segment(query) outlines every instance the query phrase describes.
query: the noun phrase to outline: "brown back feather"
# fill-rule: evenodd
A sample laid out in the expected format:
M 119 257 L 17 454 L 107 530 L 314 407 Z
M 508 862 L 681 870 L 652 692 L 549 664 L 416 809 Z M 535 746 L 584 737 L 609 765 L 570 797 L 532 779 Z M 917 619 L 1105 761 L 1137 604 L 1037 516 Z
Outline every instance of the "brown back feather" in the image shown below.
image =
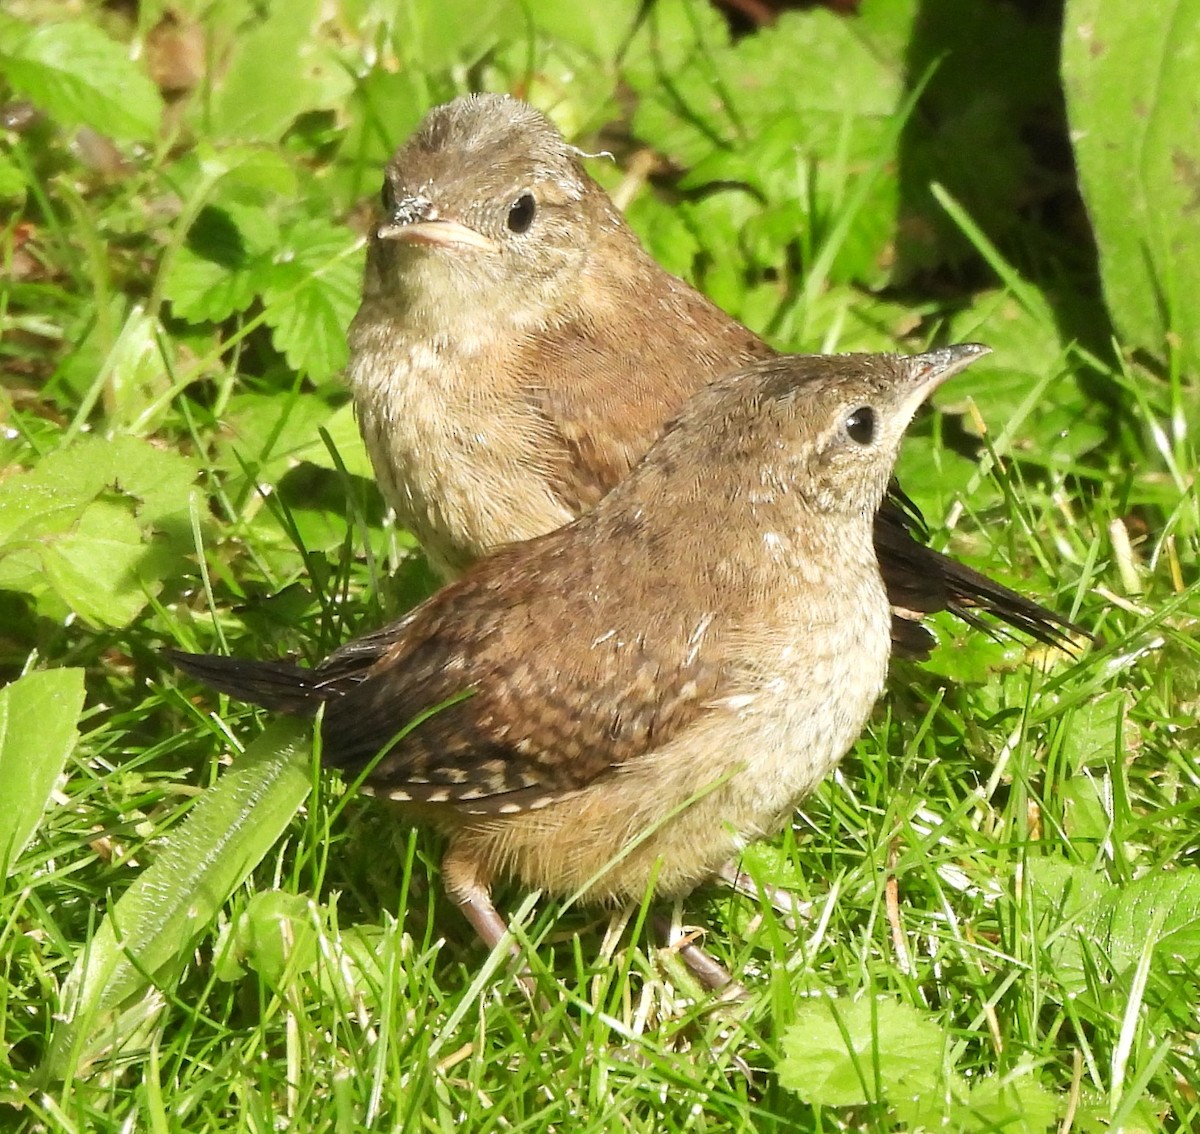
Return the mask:
M 353 659 L 336 652 L 319 669 L 342 682 L 347 692 L 328 704 L 322 728 L 327 762 L 356 771 L 388 749 L 365 781 L 378 793 L 405 800 L 457 803 L 460 810 L 481 814 L 536 808 L 588 785 L 614 767 L 662 744 L 691 722 L 721 690 L 726 679 L 720 649 L 692 650 L 689 628 L 638 625 L 628 594 L 590 577 L 592 558 L 575 553 L 564 572 L 555 547 L 564 529 L 537 540 L 540 564 L 530 562 L 530 544 L 500 554 L 442 591 L 366 649 L 356 643 Z M 546 627 L 568 627 L 572 648 L 558 650 L 556 638 Z M 561 571 L 553 592 L 538 583 L 549 568 Z M 395 746 L 399 730 L 428 712 Z M 580 653 L 578 643 L 591 635 L 593 649 Z M 355 684 L 346 683 L 347 668 L 362 675 Z

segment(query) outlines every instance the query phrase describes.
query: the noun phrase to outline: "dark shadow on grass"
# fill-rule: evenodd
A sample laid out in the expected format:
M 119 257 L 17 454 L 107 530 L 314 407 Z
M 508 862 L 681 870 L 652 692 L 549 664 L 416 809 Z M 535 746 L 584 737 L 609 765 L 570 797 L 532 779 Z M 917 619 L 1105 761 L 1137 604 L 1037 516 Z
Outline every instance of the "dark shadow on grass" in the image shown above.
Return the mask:
M 953 291 L 955 283 L 972 287 L 996 282 L 990 270 L 932 196 L 930 183 L 940 183 L 1022 274 L 1047 292 L 1064 335 L 1102 353 L 1107 349 L 1110 327 L 1094 313 L 1102 309 L 1096 251 L 1077 185 L 1059 71 L 1062 2 L 1024 3 L 1006 0 L 922 0 L 905 55 L 906 82 L 911 89 L 933 65 L 934 71 L 902 135 L 899 150 L 900 191 L 896 279 L 928 283 L 933 291 Z

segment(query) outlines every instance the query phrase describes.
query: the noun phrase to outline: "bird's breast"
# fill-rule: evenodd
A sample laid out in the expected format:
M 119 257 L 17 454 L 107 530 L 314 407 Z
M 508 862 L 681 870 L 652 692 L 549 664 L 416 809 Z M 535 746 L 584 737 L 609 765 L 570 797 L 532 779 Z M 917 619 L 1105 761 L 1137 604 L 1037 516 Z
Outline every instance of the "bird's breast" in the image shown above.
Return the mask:
M 544 425 L 504 370 L 504 361 L 485 351 L 463 351 L 449 342 L 423 341 L 386 343 L 386 349 L 359 349 L 351 363 L 350 378 L 362 433 L 382 492 L 401 525 L 413 533 L 442 574 L 454 575 L 498 545 L 534 537 L 567 523 L 574 516 L 553 493 L 546 465 L 553 458 L 552 439 L 543 436 Z
M 808 607 L 779 610 L 766 635 L 754 630 L 746 640 L 738 682 L 687 727 L 657 749 L 639 754 L 589 786 L 553 806 L 479 824 L 462 836 L 494 871 L 518 875 L 527 885 L 559 894 L 583 891 L 590 901 L 621 902 L 640 899 L 653 878 L 661 895 L 686 894 L 754 839 L 777 830 L 801 798 L 827 774 L 856 739 L 883 684 L 889 648 L 889 613 L 881 584 L 867 579 L 854 604 L 833 599 L 824 612 L 838 616 L 815 625 Z
M 748 837 L 774 830 L 800 799 L 823 780 L 859 736 L 884 685 L 890 651 L 890 610 L 878 573 L 865 575 L 852 587 L 844 576 L 818 594 L 809 589 L 782 604 L 771 623 L 744 632 L 734 689 L 713 707 L 716 717 L 725 719 L 712 736 L 726 735 L 705 762 L 731 780 L 729 823 Z

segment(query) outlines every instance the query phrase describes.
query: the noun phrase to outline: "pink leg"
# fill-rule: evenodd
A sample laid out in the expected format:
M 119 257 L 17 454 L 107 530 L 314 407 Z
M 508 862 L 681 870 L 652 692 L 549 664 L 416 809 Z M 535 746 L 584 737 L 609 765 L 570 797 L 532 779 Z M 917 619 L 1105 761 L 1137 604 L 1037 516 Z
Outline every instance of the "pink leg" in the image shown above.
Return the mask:
M 782 915 L 783 923 L 791 932 L 796 930 L 796 918 L 804 915 L 803 903 L 798 902 L 788 891 L 768 885 L 759 885 L 746 873 L 738 869 L 732 860 L 723 865 L 714 875 L 715 879 L 727 885 L 736 892 L 758 903 L 765 899 L 778 912 Z
M 480 864 L 467 855 L 453 840 L 442 859 L 442 879 L 446 893 L 458 907 L 484 943 L 491 951 L 497 947 L 508 930 L 508 924 L 492 902 L 490 890 L 491 878 L 480 869 Z M 524 968 L 518 978 L 523 989 L 532 996 L 536 986 L 531 974 Z M 515 941 L 510 946 L 511 953 L 517 960 L 521 960 L 521 952 Z
M 666 946 L 675 950 L 702 986 L 708 990 L 732 998 L 739 998 L 745 995 L 745 991 L 728 970 L 699 946 L 689 941 L 677 944 L 674 938 L 674 928 L 672 919 L 658 913 L 652 917 L 653 927 Z

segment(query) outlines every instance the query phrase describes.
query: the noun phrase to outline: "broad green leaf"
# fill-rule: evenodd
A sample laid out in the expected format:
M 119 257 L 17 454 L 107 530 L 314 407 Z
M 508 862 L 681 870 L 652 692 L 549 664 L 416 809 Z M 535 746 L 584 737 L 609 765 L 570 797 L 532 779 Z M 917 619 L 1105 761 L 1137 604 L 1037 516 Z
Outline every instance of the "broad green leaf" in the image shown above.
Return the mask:
M 142 0 L 139 4 L 139 18 L 143 26 L 153 26 L 167 16 L 198 21 L 206 18 L 214 23 L 220 22 L 235 28 L 250 16 L 256 9 L 257 0 Z
M 1200 0 L 1161 0 L 1153 4 L 1130 4 L 1120 0 L 1069 0 L 1065 15 L 1062 46 L 1063 76 L 1079 181 L 1097 242 L 1101 274 L 1108 310 L 1128 349 L 1141 348 L 1160 358 L 1168 355 L 1167 336 L 1176 335 L 1186 365 L 1200 365 L 1200 307 L 1194 299 L 1200 291 L 1200 136 Z
M 148 76 L 130 57 L 127 49 L 112 40 L 91 23 L 67 22 L 30 27 L 8 17 L 0 17 L 0 68 L 12 89 L 29 99 L 65 127 L 85 126 L 120 141 L 151 141 L 157 134 L 163 111 L 162 99 Z
M 858 1000 L 818 997 L 802 1003 L 781 1041 L 785 1057 L 778 1066 L 780 1082 L 813 1106 L 847 1106 L 921 1096 L 937 1091 L 944 1080 L 945 1053 L 950 1037 L 933 1018 L 908 1005 L 890 1000 L 865 997 Z
M 173 260 L 164 287 L 164 295 L 171 303 L 174 315 L 193 323 L 221 321 L 250 307 L 261 292 L 269 275 L 269 261 L 265 259 L 239 261 L 235 264 L 224 265 L 198 254 L 191 247 L 184 247 Z
M 323 467 L 334 467 L 318 430 L 340 421 L 339 436 L 350 444 L 345 418 L 350 414 L 349 427 L 357 433 L 350 406 L 333 412 L 326 400 L 312 393 L 281 394 L 239 394 L 232 397 L 223 420 L 225 427 L 218 449 L 218 464 L 230 473 L 229 488 L 235 495 L 244 490 L 243 470 L 247 470 L 257 483 L 276 483 L 290 469 L 301 461 L 309 461 Z
M 728 23 L 711 5 L 690 0 L 658 0 L 646 13 L 625 54 L 623 62 L 626 76 L 636 89 L 652 88 L 662 76 L 681 76 L 691 65 L 709 65 L 729 47 L 730 39 Z
M 348 357 L 346 330 L 359 304 L 362 272 L 361 240 L 349 230 L 321 220 L 302 220 L 285 232 L 263 297 L 267 322 L 272 328 L 274 342 L 292 367 L 318 381 L 331 377 L 343 367 Z
M 1072 776 L 1093 765 L 1103 769 L 1115 755 L 1123 759 L 1126 752 L 1125 730 L 1127 726 L 1126 716 L 1129 705 L 1129 692 L 1122 689 L 1114 689 L 1087 700 L 1071 709 L 1061 722 L 1062 740 L 1062 753 Z
M 602 5 L 582 4 L 564 4 L 557 0 L 528 0 L 526 9 L 533 24 L 542 34 L 578 46 L 603 62 L 613 62 L 625 42 L 642 8 L 641 0 L 613 0 Z
M 968 1079 L 957 1073 L 950 1077 L 948 1089 L 894 1100 L 893 1105 L 903 1129 L 915 1131 L 952 1130 L 959 1134 L 1046 1134 L 1066 1102 L 1045 1089 L 1031 1073 Z
M 215 165 L 223 169 L 215 185 L 213 199 L 217 204 L 225 206 L 241 203 L 259 204 L 267 200 L 274 200 L 284 205 L 292 204 L 287 200 L 298 193 L 298 180 L 296 168 L 274 147 L 250 145 L 227 145 L 216 151 L 208 151 L 205 164 L 211 167 Z
M 318 34 L 322 6 L 319 0 L 276 0 L 263 6 L 264 18 L 242 30 L 235 40 L 229 60 L 215 92 L 207 124 L 211 135 L 230 139 L 276 141 L 300 115 L 319 108 L 340 106 L 350 94 L 354 81 L 328 48 L 326 39 Z
M 1040 1134 L 1057 1113 L 1059 1102 L 1030 1075 L 985 1079 L 971 1085 L 946 1061 L 951 1037 L 933 1017 L 909 1005 L 890 1000 L 865 998 L 852 1002 L 842 999 L 818 999 L 804 1003 L 782 1040 L 785 1057 L 778 1068 L 781 1083 L 815 1106 L 848 1107 L 883 1102 L 892 1107 L 908 1129 L 936 1129 L 949 1123 L 954 1130 L 983 1132 L 1001 1129 L 1027 1134 Z
M 276 890 L 268 890 L 253 894 L 235 922 L 222 962 L 222 979 L 233 980 L 243 966 L 264 976 L 271 984 L 277 985 L 288 966 L 295 972 L 304 972 L 315 966 L 317 959 L 317 941 L 312 902 L 303 895 Z
M 72 610 L 93 625 L 121 626 L 130 622 L 166 578 L 182 569 L 183 557 L 192 551 L 190 507 L 196 468 L 187 458 L 130 436 L 118 436 L 108 440 L 89 436 L 45 456 L 34 468 L 0 479 L 0 587 L 26 592 L 60 615 Z
M 875 0 L 850 20 L 820 7 L 782 14 L 774 25 L 729 45 L 718 15 L 686 0 L 668 0 L 651 8 L 632 40 L 627 60 L 628 77 L 640 97 L 634 116 L 635 132 L 689 171 L 683 184 L 722 197 L 733 183 L 750 187 L 759 200 L 772 248 L 789 230 L 809 261 L 829 242 L 831 279 L 883 284 L 928 265 L 969 255 L 969 246 L 931 196 L 930 180 L 941 180 L 991 232 L 1013 226 L 1029 160 L 1021 126 L 1053 92 L 1053 41 L 1010 7 L 979 0 Z M 923 80 L 928 80 L 913 114 L 905 116 L 905 102 Z
M 690 171 L 682 184 L 691 191 L 718 186 L 720 191 L 702 196 L 700 204 L 713 221 L 725 207 L 729 217 L 702 229 L 705 251 L 716 266 L 727 265 L 736 282 L 703 278 L 704 289 L 743 319 L 749 315 L 737 298 L 744 289 L 743 262 L 758 250 L 769 249 L 775 266 L 782 265 L 787 244 L 776 239 L 782 231 L 806 241 L 849 191 L 850 167 L 869 164 L 881 149 L 891 118 L 903 97 L 902 70 L 877 59 L 856 28 L 826 10 L 784 14 L 774 27 L 724 48 L 720 35 L 701 24 L 690 32 L 697 44 L 677 73 L 660 70 L 659 58 L 673 53 L 658 37 L 680 35 L 680 30 L 667 31 L 675 18 L 669 8 L 650 16 L 634 41 L 631 73 L 642 88 L 633 123 L 637 133 Z M 879 263 L 898 209 L 895 174 L 881 180 L 840 253 L 838 278 L 879 278 Z M 735 233 L 733 248 L 709 246 L 707 235 L 727 230 Z M 795 59 L 806 59 L 804 70 L 796 72 Z M 821 75 L 820 82 L 804 82 L 807 75 Z M 758 229 L 774 231 L 765 241 Z M 731 194 L 730 186 L 747 187 Z
M 331 51 L 325 37 L 317 34 L 323 10 L 319 0 L 277 0 L 263 6 L 264 18 L 242 30 L 234 44 L 226 69 L 216 89 L 207 123 L 213 137 L 275 142 L 300 115 L 315 109 L 341 106 L 353 89 L 353 80 Z
M 186 242 L 172 261 L 164 283 L 164 294 L 169 299 L 176 314 L 192 322 L 218 322 L 248 308 L 267 285 L 271 275 L 274 249 L 279 239 L 279 229 L 264 207 L 229 203 L 221 207 L 209 205 L 202 209 L 188 233 Z
M 1153 873 L 1138 879 L 1123 888 L 1114 904 L 1110 926 L 1109 950 L 1115 971 L 1120 974 L 1131 968 L 1142 954 L 1155 927 L 1159 927 L 1155 942 L 1156 960 L 1163 965 L 1170 957 L 1179 958 L 1193 973 L 1200 965 L 1200 869 L 1184 868 L 1174 871 Z
M 10 570 L 23 563 L 42 575 L 58 600 L 92 626 L 122 626 L 131 622 L 145 605 L 147 591 L 164 573 L 153 545 L 147 543 L 129 504 L 121 500 L 99 499 L 89 504 L 68 529 L 28 550 L 28 555 L 15 554 L 2 564 Z M 27 579 L 25 589 L 37 595 L 39 584 L 36 577 Z M 7 572 L 0 572 L 1 581 Z
M 1042 1134 L 1054 1128 L 1066 1105 L 1065 1096 L 1057 1097 L 1045 1089 L 1030 1073 L 1022 1076 L 1002 1079 L 990 1076 L 972 1085 L 966 1103 L 955 1108 L 950 1115 L 959 1124 L 955 1128 L 967 1134 L 992 1134 L 998 1130 L 1009 1134 Z
M 491 90 L 519 92 L 525 100 L 545 111 L 569 140 L 610 122 L 619 111 L 613 96 L 620 81 L 618 69 L 621 53 L 644 6 L 636 0 L 616 0 L 602 5 L 564 4 L 556 0 L 523 0 L 520 9 L 527 26 L 495 44 L 480 69 L 482 87 Z
M 1100 848 L 1111 833 L 1113 824 L 1106 808 L 1106 785 L 1102 779 L 1083 774 L 1068 777 L 1058 788 L 1059 803 L 1062 809 L 1063 828 L 1077 854 L 1087 856 L 1090 848 Z
M 1099 977 L 1104 986 L 1127 977 L 1149 944 L 1154 951 L 1153 968 L 1166 975 L 1180 962 L 1188 972 L 1200 965 L 1200 870 L 1189 868 L 1151 873 L 1123 886 L 1108 885 L 1089 869 L 1052 861 L 1036 861 L 1029 866 L 1034 905 L 1054 962 L 1054 974 L 1068 994 L 1088 988 L 1087 974 L 1099 965 Z
M 411 939 L 396 922 L 383 925 L 361 924 L 340 928 L 330 942 L 337 950 L 338 965 L 322 964 L 317 971 L 317 980 L 323 995 L 334 997 L 337 1001 L 372 1006 L 388 995 L 390 984 L 408 979 L 405 972 L 388 974 L 380 964 L 380 957 L 385 956 L 388 939 L 399 936 L 411 952 Z
M 84 670 L 78 669 L 31 671 L 0 690 L 0 821 L 0 861 L 8 873 L 38 827 L 50 794 L 77 740 L 77 723 L 84 701 Z
M 309 758 L 311 725 L 293 720 L 274 721 L 201 798 L 186 819 L 171 835 L 158 856 L 110 910 L 93 939 L 79 955 L 63 988 L 64 1022 L 56 1029 L 44 1071 L 50 1079 L 60 1079 L 74 1070 L 84 1071 L 100 1057 L 119 1054 L 128 1038 L 122 1031 L 124 1016 L 157 988 L 168 988 L 189 958 L 195 939 L 206 930 L 221 907 L 283 833 L 311 789 Z
M 1124 1117 L 1118 1128 L 1122 1134 L 1164 1134 L 1163 1117 L 1166 1111 L 1166 1104 L 1152 1093 L 1147 1092 L 1135 1097 L 1127 1095 L 1122 1101 L 1121 1107 Z M 1079 1093 L 1079 1104 L 1072 1129 L 1080 1134 L 1113 1134 L 1114 1128 L 1111 1096 L 1106 1092 L 1084 1086 Z
M 382 994 L 392 994 L 394 982 L 406 980 L 405 972 L 385 972 L 379 961 L 391 944 L 410 953 L 412 941 L 397 922 L 387 919 L 385 923 L 338 926 L 336 894 L 326 905 L 307 897 L 273 889 L 254 893 L 232 923 L 223 924 L 213 951 L 213 967 L 218 979 L 230 982 L 242 979 L 248 969 L 259 973 L 280 992 L 284 976 L 302 984 L 306 995 L 311 995 L 315 984 L 318 996 L 357 1010 L 376 1010 Z
M 470 67 L 500 44 L 529 36 L 528 18 L 519 0 L 409 0 L 397 7 L 391 43 L 396 54 L 408 67 L 428 75 Z
M 1085 989 L 1083 943 L 1096 941 L 1100 925 L 1108 917 L 1113 890 L 1095 871 L 1058 860 L 1047 859 L 1031 862 L 1027 873 L 1034 909 L 1039 917 L 1039 939 L 1046 943 L 1054 963 L 1052 973 L 1068 994 Z
M 957 383 L 948 383 L 934 398 L 939 410 L 964 414 L 962 425 L 968 432 L 978 434 L 980 423 L 987 431 L 990 442 L 1001 454 L 1018 456 L 1023 462 L 1051 467 L 1071 466 L 1107 438 L 1108 407 L 1085 388 L 1085 378 L 1076 366 L 1067 365 L 1067 351 L 1051 303 L 1036 288 L 1021 281 L 1022 300 L 1002 290 L 983 292 L 948 320 L 946 331 L 949 341 L 982 341 L 994 350 Z M 966 413 L 972 402 L 977 413 Z
M 324 428 L 337 453 L 341 465 L 348 474 L 374 480 L 374 470 L 367 452 L 358 426 L 353 404 L 348 402 L 336 410 L 324 424 Z M 318 439 L 318 445 L 303 453 L 303 458 L 319 467 L 336 467 L 333 457 L 322 439 Z
M 281 239 L 278 213 L 292 217 L 297 189 L 295 172 L 275 153 L 249 146 L 232 146 L 205 151 L 198 160 L 184 161 L 178 176 L 196 198 L 196 210 L 184 242 L 168 264 L 162 290 L 176 314 L 192 322 L 217 322 L 247 309 L 268 285 Z
M 230 431 L 220 445 L 220 465 L 235 475 L 247 463 L 261 480 L 275 481 L 289 468 L 302 461 L 328 470 L 338 467 L 319 432 L 322 428 L 328 433 L 347 474 L 373 480 L 374 473 L 359 430 L 352 403 L 348 402 L 331 412 L 327 403 L 315 395 L 304 395 L 291 399 L 278 395 L 247 395 L 233 397 L 224 420 Z

